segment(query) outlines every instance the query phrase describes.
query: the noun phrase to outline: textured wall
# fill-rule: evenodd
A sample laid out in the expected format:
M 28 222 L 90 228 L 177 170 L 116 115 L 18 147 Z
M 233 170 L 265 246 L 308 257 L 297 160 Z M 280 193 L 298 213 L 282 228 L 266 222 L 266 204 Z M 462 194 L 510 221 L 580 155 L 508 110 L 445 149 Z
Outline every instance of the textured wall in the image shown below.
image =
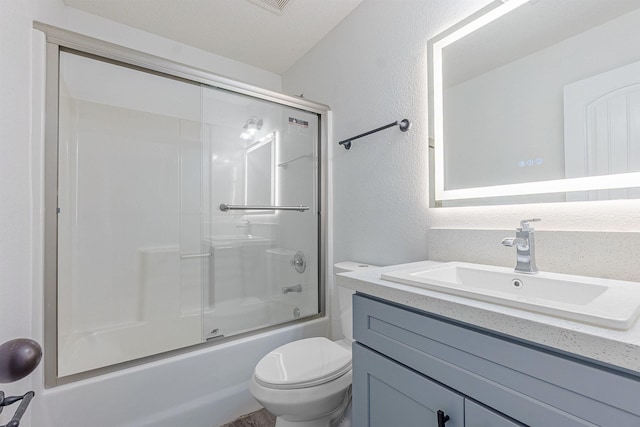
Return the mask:
M 427 39 L 487 2 L 478 0 L 414 1 L 410 0 L 396 1 L 366 0 L 301 60 L 283 76 L 283 88 L 286 93 L 304 94 L 307 98 L 330 104 L 334 113 L 333 151 L 335 222 L 335 257 L 336 261 L 354 258 L 372 263 L 398 263 L 427 258 L 427 217 L 428 203 L 427 180 Z M 336 146 L 337 141 L 403 118 L 411 120 L 414 127 L 407 133 L 401 133 L 396 127 L 354 142 L 350 152 Z
M 484 0 L 445 0 L 392 2 L 380 0 L 366 0 L 310 52 L 283 76 L 283 89 L 289 93 L 304 93 L 306 97 L 330 104 L 334 113 L 333 155 L 335 219 L 335 260 L 356 259 L 382 265 L 428 258 L 427 229 L 431 227 L 445 229 L 514 229 L 522 218 L 541 217 L 544 221 L 535 225 L 538 230 L 607 231 L 640 231 L 640 201 L 585 202 L 429 209 L 427 198 L 427 59 L 426 44 L 428 39 L 489 2 Z M 354 143 L 350 152 L 337 147 L 337 141 L 402 117 L 410 118 L 415 126 L 404 135 L 396 129 L 388 130 Z M 468 243 L 453 238 L 446 243 L 452 247 L 464 246 Z M 597 238 L 592 242 L 596 245 L 607 245 L 607 241 Z M 612 248 L 624 258 L 629 252 Z M 610 266 L 601 265 L 601 271 L 605 276 Z M 591 243 L 587 234 L 585 244 Z
M 427 259 L 428 194 L 427 175 L 428 156 L 427 91 L 427 39 L 489 2 L 482 0 L 402 1 L 366 0 L 283 76 L 283 91 L 290 94 L 303 94 L 307 98 L 330 104 L 333 114 L 333 141 L 329 154 L 333 170 L 333 243 L 334 256 L 329 262 L 352 260 L 384 265 Z M 402 133 L 395 127 L 354 142 L 349 152 L 336 145 L 338 141 L 403 118 L 409 119 L 414 125 L 408 133 Z M 340 337 L 338 315 L 331 315 L 334 337 Z M 329 276 L 329 299 L 332 308 L 338 305 Z
M 544 221 L 535 225 L 540 231 L 640 231 L 640 201 L 621 201 L 430 209 L 428 205 L 427 142 L 427 40 L 466 16 L 488 4 L 489 0 L 406 0 L 400 1 L 366 0 L 283 76 L 283 90 L 288 93 L 305 93 L 305 97 L 329 104 L 334 112 L 333 153 L 335 224 L 333 231 L 335 262 L 350 259 L 384 265 L 427 259 L 430 249 L 439 260 L 472 261 L 486 247 L 477 240 L 469 239 L 459 229 L 485 230 L 513 230 L 522 218 L 541 217 Z M 627 271 L 619 274 L 619 263 L 602 262 L 595 256 L 567 257 L 562 243 L 546 244 L 545 239 L 561 239 L 565 235 L 551 233 L 538 243 L 538 253 L 556 261 L 547 265 L 559 271 L 579 271 L 587 265 L 589 274 L 610 277 L 623 276 L 640 280 L 640 274 Z M 585 253 L 606 253 L 626 264 L 637 264 L 637 253 L 629 250 L 627 245 L 640 246 L 640 237 L 635 233 L 608 239 L 606 233 L 578 233 L 575 237 Z M 405 117 L 413 121 L 413 128 L 406 135 L 393 128 L 354 143 L 350 152 L 336 146 L 339 140 Z M 498 241 L 489 243 L 497 251 L 503 250 Z M 502 262 L 508 264 L 513 254 L 507 253 Z M 432 238 L 428 228 L 440 228 Z M 486 262 L 499 260 L 486 257 Z M 617 246 L 623 240 L 626 246 Z

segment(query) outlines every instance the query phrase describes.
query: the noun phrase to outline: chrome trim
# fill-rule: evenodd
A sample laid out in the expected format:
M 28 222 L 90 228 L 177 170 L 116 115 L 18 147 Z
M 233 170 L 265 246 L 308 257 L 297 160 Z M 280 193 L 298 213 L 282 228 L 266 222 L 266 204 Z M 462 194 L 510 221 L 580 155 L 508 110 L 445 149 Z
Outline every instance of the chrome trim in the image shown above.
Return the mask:
M 231 205 L 223 203 L 219 205 L 219 209 L 224 212 L 232 210 L 275 210 L 294 211 L 298 211 L 302 212 L 306 211 L 310 209 L 310 207 L 301 205 L 297 206 L 272 206 L 250 205 Z
M 300 274 L 302 274 L 305 272 L 307 264 L 305 255 L 302 251 L 298 251 L 290 261 L 290 265 Z
M 43 269 L 44 295 L 44 321 L 43 330 L 44 364 L 45 387 L 51 387 L 57 384 L 57 368 L 58 364 L 57 355 L 58 338 L 57 323 L 57 303 L 58 299 L 57 284 L 57 244 L 58 226 L 57 222 L 58 202 L 57 196 L 58 184 L 58 132 L 59 96 L 59 46 L 47 42 L 46 50 L 45 103 L 44 154 L 44 173 L 43 177 L 44 185 L 44 246 Z
M 322 114 L 329 110 L 329 106 L 265 89 L 259 88 L 246 83 L 239 82 L 227 77 L 219 75 L 174 61 L 108 42 L 40 22 L 34 20 L 33 27 L 45 33 L 47 42 L 86 53 L 121 62 L 161 73 L 166 74 L 238 93 L 260 98 L 318 114 Z
M 501 242 L 502 245 L 508 247 L 516 247 L 517 255 L 517 261 L 514 271 L 518 273 L 530 274 L 534 274 L 538 273 L 538 269 L 536 265 L 535 256 L 535 237 L 534 228 L 530 226 L 530 222 L 537 222 L 542 220 L 539 218 L 535 218 L 531 219 L 524 219 L 520 221 L 520 227 L 516 229 L 516 238 L 504 238 Z
M 319 262 L 317 274 L 318 282 L 318 311 L 320 316 L 327 316 L 327 310 L 326 304 L 328 291 L 327 280 L 327 272 L 328 268 L 327 261 L 333 257 L 333 241 L 329 234 L 329 228 L 330 224 L 328 212 L 330 207 L 329 190 L 331 184 L 328 171 L 329 167 L 328 163 L 331 137 L 333 131 L 332 112 L 329 110 L 318 116 L 318 131 L 315 155 L 317 156 L 314 187 L 317 191 L 316 197 L 317 203 L 318 231 L 318 238 L 317 247 Z

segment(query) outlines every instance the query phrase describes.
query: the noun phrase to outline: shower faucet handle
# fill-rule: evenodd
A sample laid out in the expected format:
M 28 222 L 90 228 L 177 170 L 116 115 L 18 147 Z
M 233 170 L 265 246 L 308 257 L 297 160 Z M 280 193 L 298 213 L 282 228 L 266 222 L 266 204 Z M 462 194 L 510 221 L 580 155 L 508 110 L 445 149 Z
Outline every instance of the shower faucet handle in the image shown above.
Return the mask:
M 294 267 L 297 272 L 301 274 L 306 270 L 306 259 L 304 255 L 301 251 L 298 251 L 290 261 L 290 265 Z

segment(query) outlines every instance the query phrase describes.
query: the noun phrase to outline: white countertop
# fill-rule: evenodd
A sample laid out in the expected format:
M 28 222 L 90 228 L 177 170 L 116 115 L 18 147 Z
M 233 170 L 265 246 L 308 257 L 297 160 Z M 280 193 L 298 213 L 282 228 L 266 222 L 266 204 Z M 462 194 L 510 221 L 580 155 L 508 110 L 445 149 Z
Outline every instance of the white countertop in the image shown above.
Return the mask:
M 381 272 L 424 267 L 435 266 L 443 263 L 432 261 L 422 261 L 414 263 L 365 269 L 353 272 L 339 274 L 336 281 L 337 285 L 380 298 L 490 330 L 616 366 L 624 368 L 640 373 L 640 321 L 636 321 L 630 329 L 624 331 L 603 328 L 527 311 L 438 292 L 380 279 Z

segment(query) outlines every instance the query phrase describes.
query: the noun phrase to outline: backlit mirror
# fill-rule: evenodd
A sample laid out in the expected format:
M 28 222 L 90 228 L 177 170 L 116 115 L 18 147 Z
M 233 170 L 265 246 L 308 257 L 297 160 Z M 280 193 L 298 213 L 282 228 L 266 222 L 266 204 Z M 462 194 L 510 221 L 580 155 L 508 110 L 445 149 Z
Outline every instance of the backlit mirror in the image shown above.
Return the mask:
M 436 205 L 441 206 L 632 198 L 640 197 L 640 176 L 640 2 L 636 0 L 511 0 L 496 2 L 430 41 L 431 63 L 431 130 L 433 139 L 434 171 L 433 187 Z

